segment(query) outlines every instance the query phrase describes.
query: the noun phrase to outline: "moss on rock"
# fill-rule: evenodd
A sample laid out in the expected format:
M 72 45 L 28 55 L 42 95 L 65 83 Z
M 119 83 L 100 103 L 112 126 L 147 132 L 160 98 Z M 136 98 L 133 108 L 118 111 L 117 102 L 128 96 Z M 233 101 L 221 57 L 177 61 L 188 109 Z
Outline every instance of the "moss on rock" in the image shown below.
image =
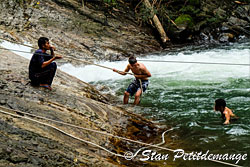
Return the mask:
M 186 14 L 182 14 L 184 15 L 181 15 L 176 19 L 175 20 L 176 25 L 179 27 L 183 27 L 191 29 L 194 25 L 194 23 L 193 19 L 190 15 Z

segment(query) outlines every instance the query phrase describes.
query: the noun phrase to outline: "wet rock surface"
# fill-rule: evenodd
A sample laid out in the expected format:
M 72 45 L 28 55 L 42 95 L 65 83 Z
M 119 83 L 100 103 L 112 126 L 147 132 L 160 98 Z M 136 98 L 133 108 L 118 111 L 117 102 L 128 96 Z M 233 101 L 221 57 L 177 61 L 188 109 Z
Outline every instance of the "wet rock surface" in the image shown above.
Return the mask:
M 73 0 L 46 0 L 38 2 L 39 1 L 20 1 L 19 3 L 14 0 L 5 0 L 0 2 L 0 20 L 1 24 L 0 29 L 0 37 L 18 42 L 30 42 L 36 49 L 38 37 L 45 36 L 51 39 L 51 43 L 57 48 L 58 52 L 69 60 L 64 61 L 79 65 L 79 62 L 74 59 L 88 60 L 89 58 L 99 60 L 119 60 L 129 56 L 127 54 L 136 54 L 152 52 L 161 49 L 160 43 L 158 43 L 147 29 L 138 27 L 129 14 L 124 14 L 124 11 L 118 11 L 106 18 L 105 11 L 98 10 L 98 4 L 89 2 L 85 7 L 82 7 L 79 1 Z
M 151 122 L 139 116 L 126 111 L 123 107 L 115 107 L 114 103 L 110 102 L 108 97 L 98 92 L 94 87 L 58 70 L 52 85 L 52 91 L 37 87 L 32 87 L 28 81 L 28 60 L 7 51 L 3 51 L 0 55 L 1 56 L 0 65 L 0 107 L 12 109 L 35 115 L 44 117 L 58 121 L 66 122 L 74 125 L 122 136 L 132 139 L 148 142 L 154 140 L 159 134 L 160 130 Z M 15 117 L 1 113 L 0 122 L 0 166 L 83 166 L 117 166 L 128 163 L 90 144 L 85 143 L 72 138 L 50 127 L 23 118 L 24 114 L 17 112 L 12 114 L 18 114 L 21 118 Z M 33 118 L 39 121 L 52 125 L 68 133 L 84 140 L 90 141 L 106 148 L 115 153 L 123 153 L 128 150 L 133 149 L 133 147 L 138 148 L 138 145 L 118 140 L 115 138 L 92 132 L 59 124 L 41 119 Z M 133 111 L 131 107 L 126 109 Z M 141 166 L 139 164 L 134 166 Z
M 217 45 L 226 43 L 239 41 L 245 38 L 245 39 L 249 38 L 249 18 L 250 8 L 249 1 L 239 1 L 223 0 L 219 1 L 211 0 L 175 0 L 165 2 L 162 6 L 167 5 L 161 9 L 165 11 L 161 17 L 165 17 L 166 12 L 173 21 L 176 24 L 170 23 L 169 19 L 163 22 L 164 28 L 173 43 L 192 43 L 193 45 L 210 44 L 217 44 Z M 227 36 L 231 33 L 230 37 Z

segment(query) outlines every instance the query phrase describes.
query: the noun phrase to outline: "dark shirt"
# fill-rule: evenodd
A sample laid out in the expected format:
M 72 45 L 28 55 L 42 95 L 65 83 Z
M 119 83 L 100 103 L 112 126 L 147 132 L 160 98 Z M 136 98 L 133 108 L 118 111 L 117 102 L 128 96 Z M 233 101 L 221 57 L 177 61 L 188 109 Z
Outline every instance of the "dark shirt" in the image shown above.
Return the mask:
M 32 57 L 30 61 L 29 68 L 29 75 L 33 75 L 37 73 L 39 73 L 43 71 L 42 66 L 43 62 L 50 60 L 53 56 L 46 53 L 43 53 L 41 49 L 37 49 L 39 50 L 36 50 Z

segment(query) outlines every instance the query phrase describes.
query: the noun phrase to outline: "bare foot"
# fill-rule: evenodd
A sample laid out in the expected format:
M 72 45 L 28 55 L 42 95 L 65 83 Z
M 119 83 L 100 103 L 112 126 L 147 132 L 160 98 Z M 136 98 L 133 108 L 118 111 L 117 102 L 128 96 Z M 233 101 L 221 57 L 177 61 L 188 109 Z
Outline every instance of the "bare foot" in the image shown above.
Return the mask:
M 40 88 L 41 87 L 45 88 L 51 90 L 53 89 L 49 86 L 51 85 L 45 84 L 40 84 Z

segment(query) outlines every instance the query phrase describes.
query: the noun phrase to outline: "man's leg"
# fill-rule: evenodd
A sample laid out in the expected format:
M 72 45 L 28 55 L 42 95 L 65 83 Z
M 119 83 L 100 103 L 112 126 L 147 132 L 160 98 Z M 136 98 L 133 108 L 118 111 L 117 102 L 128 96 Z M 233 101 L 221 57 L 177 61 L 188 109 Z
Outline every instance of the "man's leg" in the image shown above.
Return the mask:
M 40 83 L 38 79 L 33 75 L 35 74 L 33 74 L 29 76 L 29 78 L 31 81 L 31 85 L 34 86 L 39 86 Z
M 42 72 L 40 77 L 41 83 L 42 84 L 48 85 L 51 86 L 52 82 L 56 72 L 57 66 L 55 62 L 53 62 L 47 66 L 43 69 L 45 71 L 43 72 Z
M 140 100 L 142 93 L 142 91 L 145 92 L 149 84 L 149 81 L 143 81 L 141 84 L 143 85 L 140 85 L 140 87 L 137 91 L 135 95 L 135 98 L 134 105 L 138 105 L 139 104 L 141 99 Z M 141 90 L 141 86 L 142 88 L 144 90 Z
M 139 88 L 135 95 L 134 105 L 138 105 L 140 101 L 140 97 L 142 92 L 141 88 L 140 90 Z
M 132 97 L 137 90 L 136 84 L 134 84 L 135 80 L 131 82 L 128 87 L 124 93 L 124 97 L 123 102 L 124 104 L 128 104 L 130 94 Z
M 51 70 L 48 82 L 49 85 L 51 85 L 55 75 L 57 68 L 57 66 L 55 62 L 52 62 L 51 65 Z
M 124 96 L 123 102 L 124 104 L 128 104 L 129 96 L 130 95 L 129 92 L 125 91 Z

